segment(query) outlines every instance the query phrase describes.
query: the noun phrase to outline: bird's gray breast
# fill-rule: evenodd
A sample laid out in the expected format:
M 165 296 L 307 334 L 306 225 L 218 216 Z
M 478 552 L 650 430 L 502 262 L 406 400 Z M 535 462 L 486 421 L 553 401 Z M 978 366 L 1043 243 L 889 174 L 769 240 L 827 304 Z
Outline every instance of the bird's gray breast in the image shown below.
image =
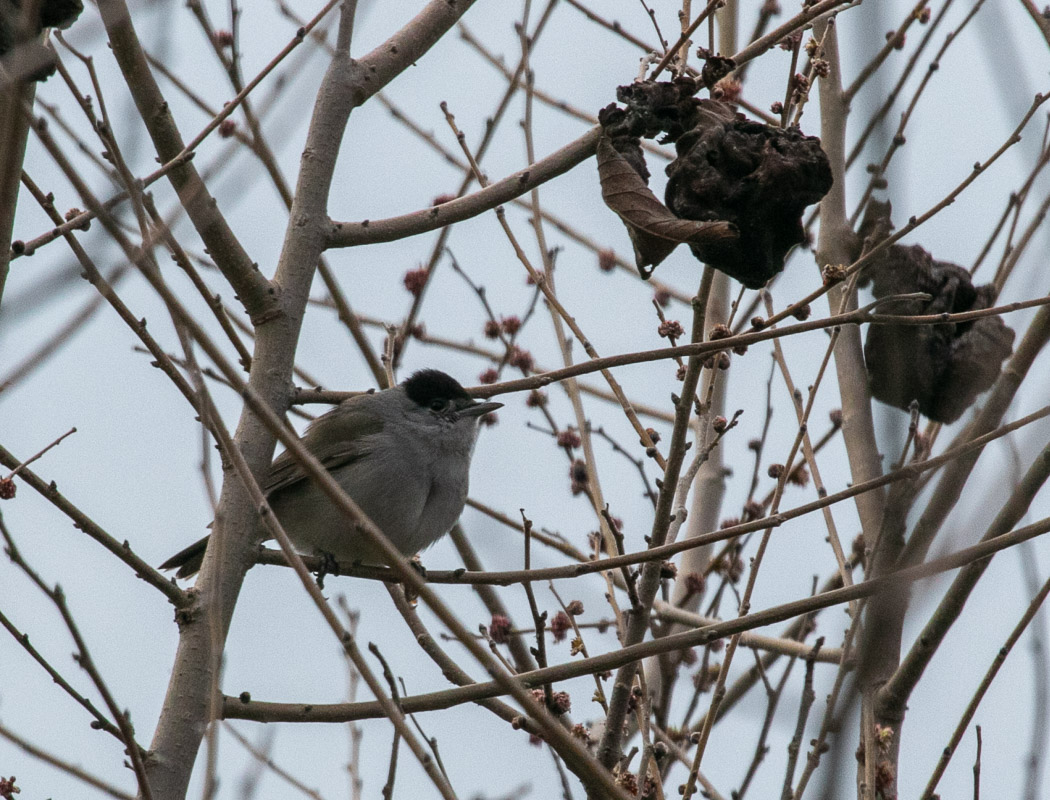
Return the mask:
M 418 552 L 429 546 L 447 532 L 459 517 L 466 499 L 469 481 L 469 468 L 474 441 L 473 430 L 466 431 L 461 423 L 430 429 L 430 436 L 412 438 L 403 444 L 414 453 L 411 463 L 422 467 L 419 481 L 413 478 L 412 484 L 420 493 L 421 503 L 411 503 L 411 514 L 415 515 L 414 521 L 406 520 L 403 543 L 399 545 L 405 554 Z
M 365 455 L 333 469 L 331 475 L 402 554 L 411 555 L 425 549 L 448 531 L 458 518 L 466 498 L 473 437 L 450 425 L 434 426 L 422 431 L 388 423 L 382 432 L 367 437 L 361 444 Z M 296 545 L 306 552 L 330 554 L 341 560 L 381 563 L 385 561 L 366 535 L 355 527 L 318 487 L 309 481 L 305 481 L 293 491 L 277 493 L 272 499 L 275 512 Z

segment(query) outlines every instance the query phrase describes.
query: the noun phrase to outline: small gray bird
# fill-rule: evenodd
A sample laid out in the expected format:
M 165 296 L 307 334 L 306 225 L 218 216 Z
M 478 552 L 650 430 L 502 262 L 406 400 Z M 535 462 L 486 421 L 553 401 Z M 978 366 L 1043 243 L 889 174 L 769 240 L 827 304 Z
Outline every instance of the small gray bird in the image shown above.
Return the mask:
M 444 535 L 458 519 L 467 498 L 470 463 L 481 417 L 503 406 L 498 402 L 476 402 L 450 375 L 429 368 L 415 373 L 399 387 L 350 398 L 311 423 L 301 441 L 402 553 L 410 556 L 424 549 Z M 275 459 L 261 485 L 274 512 L 293 543 L 304 553 L 331 556 L 340 560 L 385 564 L 380 554 L 307 475 L 287 451 Z M 177 577 L 189 577 L 199 570 L 208 541 L 207 536 L 162 563 L 161 569 L 178 568 Z

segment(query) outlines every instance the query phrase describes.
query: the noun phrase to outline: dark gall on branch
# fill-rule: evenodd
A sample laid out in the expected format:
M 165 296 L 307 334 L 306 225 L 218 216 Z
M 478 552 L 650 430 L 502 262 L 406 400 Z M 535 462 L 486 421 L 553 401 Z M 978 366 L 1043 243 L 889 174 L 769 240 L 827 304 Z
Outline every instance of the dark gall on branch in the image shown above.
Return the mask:
M 822 199 L 833 183 L 829 164 L 817 138 L 804 135 L 796 129 L 784 129 L 749 120 L 722 102 L 693 98 L 698 86 L 692 79 L 682 78 L 670 83 L 643 81 L 618 88 L 617 98 L 627 106 L 626 111 L 614 105 L 603 109 L 599 117 L 606 133 L 608 146 L 635 175 L 633 188 L 609 185 L 610 169 L 599 162 L 605 201 L 624 219 L 635 243 L 639 267 L 658 264 L 679 242 L 688 242 L 695 256 L 750 288 L 759 288 L 782 269 L 787 252 L 805 239 L 801 218 L 804 208 Z M 657 225 L 655 210 L 646 209 L 648 216 L 630 216 L 625 198 L 634 198 L 637 207 L 649 176 L 637 137 L 652 138 L 662 133 L 662 142 L 674 142 L 678 156 L 666 169 L 669 180 L 664 200 L 673 218 L 704 224 L 729 224 L 723 235 L 715 235 L 714 228 L 695 229 L 690 236 L 664 219 Z M 649 247 L 639 247 L 638 227 L 650 237 Z
M 972 405 L 978 395 L 991 387 L 1000 374 L 1002 362 L 1011 354 L 1015 333 L 998 317 L 985 317 L 970 321 L 926 325 L 869 325 L 864 351 L 872 396 L 884 403 L 907 411 L 912 401 L 917 400 L 920 412 L 935 422 L 953 423 Z M 903 300 L 879 309 L 880 313 L 899 315 L 924 315 L 958 313 L 994 306 L 995 290 L 991 285 L 973 286 L 969 273 L 955 264 L 936 260 L 923 247 L 894 245 L 879 253 L 865 272 L 876 298 L 909 293 L 926 293 L 930 300 Z M 874 212 L 888 217 L 888 203 Z M 861 232 L 872 226 L 867 218 Z

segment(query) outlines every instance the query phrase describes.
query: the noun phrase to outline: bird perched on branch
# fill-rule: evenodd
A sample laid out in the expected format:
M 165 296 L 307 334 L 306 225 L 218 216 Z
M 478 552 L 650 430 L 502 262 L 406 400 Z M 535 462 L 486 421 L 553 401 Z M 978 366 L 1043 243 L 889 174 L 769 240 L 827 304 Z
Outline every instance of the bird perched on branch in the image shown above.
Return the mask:
M 467 496 L 470 465 L 481 417 L 501 407 L 501 402 L 477 402 L 450 376 L 433 368 L 417 372 L 397 387 L 351 398 L 312 422 L 301 442 L 323 464 L 349 496 L 403 554 L 414 555 L 445 535 L 461 514 Z M 305 553 L 329 556 L 339 560 L 381 564 L 386 561 L 372 544 L 309 477 L 291 453 L 285 452 L 276 458 L 260 485 L 275 515 L 296 547 Z M 167 560 L 161 569 L 178 568 L 177 577 L 188 577 L 199 571 L 210 537 L 205 537 Z

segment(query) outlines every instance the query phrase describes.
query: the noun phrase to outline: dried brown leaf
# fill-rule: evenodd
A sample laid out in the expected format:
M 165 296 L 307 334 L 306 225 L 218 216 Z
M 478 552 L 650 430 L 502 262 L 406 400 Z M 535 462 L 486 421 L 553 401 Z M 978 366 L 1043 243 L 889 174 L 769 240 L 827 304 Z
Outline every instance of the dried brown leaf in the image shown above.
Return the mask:
M 734 225 L 723 221 L 700 222 L 680 219 L 672 214 L 648 187 L 642 177 L 614 147 L 607 137 L 603 137 L 598 143 L 597 160 L 603 200 L 626 224 L 634 249 L 637 266 L 643 277 L 648 278 L 653 271 L 645 268 L 658 266 L 679 244 L 687 243 L 699 248 L 733 239 L 738 235 Z

